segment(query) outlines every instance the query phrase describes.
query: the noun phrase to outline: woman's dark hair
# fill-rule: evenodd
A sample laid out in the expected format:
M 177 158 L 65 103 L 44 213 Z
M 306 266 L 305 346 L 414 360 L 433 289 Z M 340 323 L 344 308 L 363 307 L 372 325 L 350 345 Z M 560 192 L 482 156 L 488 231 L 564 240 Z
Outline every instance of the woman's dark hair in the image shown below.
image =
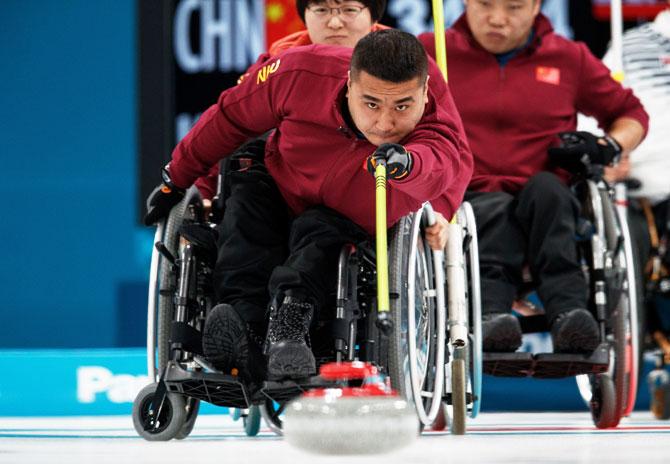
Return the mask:
M 364 71 L 372 76 L 385 81 L 396 83 L 406 82 L 418 77 L 424 83 L 426 78 L 428 69 L 428 62 L 425 50 L 417 38 L 411 34 L 393 29 L 386 29 L 366 34 L 356 45 L 352 55 L 350 68 L 351 72 L 351 79 L 355 80 L 360 72 Z
M 373 22 L 376 22 L 380 20 L 384 13 L 386 5 L 386 0 L 354 0 L 366 6 L 370 11 L 371 17 Z M 315 4 L 315 5 L 328 3 L 326 0 L 296 0 L 296 9 L 304 24 L 305 21 L 305 11 L 308 6 Z M 337 4 L 343 3 L 347 0 L 332 0 Z

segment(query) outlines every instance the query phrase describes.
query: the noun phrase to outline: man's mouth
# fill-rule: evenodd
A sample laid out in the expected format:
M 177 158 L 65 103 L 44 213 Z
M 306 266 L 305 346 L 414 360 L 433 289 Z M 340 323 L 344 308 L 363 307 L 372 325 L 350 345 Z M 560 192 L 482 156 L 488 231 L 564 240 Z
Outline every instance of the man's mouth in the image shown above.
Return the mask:
M 505 40 L 505 35 L 497 32 L 486 32 L 486 37 L 490 40 L 499 42 Z

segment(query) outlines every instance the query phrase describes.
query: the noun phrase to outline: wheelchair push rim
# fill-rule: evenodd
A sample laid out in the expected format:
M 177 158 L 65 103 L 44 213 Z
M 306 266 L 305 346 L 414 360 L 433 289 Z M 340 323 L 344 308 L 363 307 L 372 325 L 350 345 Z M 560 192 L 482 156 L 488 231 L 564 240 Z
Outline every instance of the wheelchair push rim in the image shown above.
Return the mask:
M 444 390 L 444 371 L 446 320 L 444 304 L 438 304 L 438 296 L 441 291 L 440 301 L 444 302 L 444 282 L 435 286 L 434 263 L 429 258 L 431 253 L 421 234 L 421 219 L 424 213 L 424 208 L 403 219 L 394 227 L 391 243 L 392 250 L 390 267 L 391 287 L 396 296 L 391 303 L 392 316 L 394 320 L 394 333 L 390 341 L 389 371 L 391 375 L 392 385 L 409 401 L 414 403 L 420 422 L 425 426 L 430 426 L 442 411 L 442 397 Z

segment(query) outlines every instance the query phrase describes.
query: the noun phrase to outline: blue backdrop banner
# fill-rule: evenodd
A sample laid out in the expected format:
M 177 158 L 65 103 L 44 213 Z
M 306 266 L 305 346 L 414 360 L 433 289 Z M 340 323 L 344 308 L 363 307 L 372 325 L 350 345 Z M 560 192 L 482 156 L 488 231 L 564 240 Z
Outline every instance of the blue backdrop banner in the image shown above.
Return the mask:
M 131 413 L 132 403 L 138 391 L 150 382 L 146 372 L 146 351 L 142 348 L 120 349 L 52 350 L 0 350 L 0 370 L 4 373 L 0 378 L 0 416 L 56 416 L 79 415 L 122 415 Z M 483 384 L 482 405 L 484 411 L 581 410 L 588 411 L 578 394 L 574 379 L 570 378 L 557 380 L 507 379 L 485 376 Z M 648 408 L 649 398 L 643 376 L 637 402 L 637 408 Z M 225 414 L 227 409 L 203 403 L 199 412 Z M 646 366 L 647 372 L 651 367 L 650 361 Z

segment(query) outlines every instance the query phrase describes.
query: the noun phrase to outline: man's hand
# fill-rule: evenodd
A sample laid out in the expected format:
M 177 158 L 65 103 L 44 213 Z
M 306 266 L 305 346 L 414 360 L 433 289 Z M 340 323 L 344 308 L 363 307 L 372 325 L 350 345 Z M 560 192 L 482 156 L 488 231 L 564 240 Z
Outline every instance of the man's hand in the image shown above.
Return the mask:
M 559 134 L 561 141 L 560 147 L 549 148 L 548 153 L 551 160 L 560 166 L 574 173 L 583 171 L 585 166 L 592 164 L 596 164 L 607 166 L 618 160 L 622 153 L 622 149 L 618 142 L 609 136 L 598 137 L 588 132 L 580 131 L 575 132 L 564 132 Z
M 604 176 L 607 181 L 611 183 L 624 181 L 629 178 L 631 170 L 630 158 L 627 156 L 623 156 L 619 162 L 614 166 L 605 168 L 605 172 Z
M 167 165 L 162 171 L 163 183 L 156 187 L 149 196 L 146 203 L 147 212 L 144 218 L 145 225 L 149 226 L 168 216 L 172 208 L 181 201 L 185 194 L 185 190 L 174 185 L 171 180 Z
M 372 155 L 367 158 L 366 166 L 368 171 L 374 176 L 377 165 L 381 160 L 385 161 L 387 168 L 387 178 L 391 180 L 399 180 L 403 179 L 409 175 L 411 171 L 413 163 L 412 155 L 402 145 L 389 143 L 386 143 L 379 146 Z
M 435 224 L 429 227 L 425 228 L 425 238 L 431 248 L 432 249 L 437 251 L 444 250 L 446 246 L 448 237 L 448 222 L 444 216 L 440 212 L 435 211 L 436 220 Z

